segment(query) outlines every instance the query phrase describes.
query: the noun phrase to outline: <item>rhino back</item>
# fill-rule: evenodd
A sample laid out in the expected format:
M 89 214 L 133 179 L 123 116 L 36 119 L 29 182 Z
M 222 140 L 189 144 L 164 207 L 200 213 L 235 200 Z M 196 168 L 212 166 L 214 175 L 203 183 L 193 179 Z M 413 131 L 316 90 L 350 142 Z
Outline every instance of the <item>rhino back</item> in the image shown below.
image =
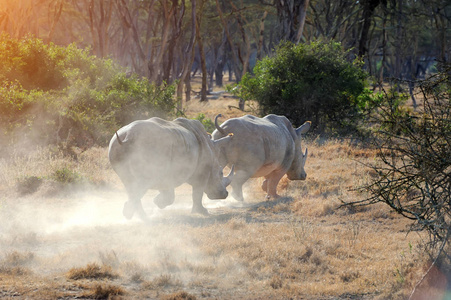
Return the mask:
M 135 180 L 147 185 L 148 189 L 158 189 L 171 188 L 179 185 L 186 181 L 192 174 L 196 167 L 199 157 L 199 146 L 196 138 L 194 134 L 185 128 L 173 123 L 157 118 L 146 120 L 136 121 L 120 129 L 118 132 L 119 138 L 123 141 L 121 146 L 117 141 L 117 137 L 113 137 L 110 143 L 110 147 L 109 156 L 111 164 L 123 181 L 130 181 Z
M 224 151 L 229 164 L 235 164 L 237 168 L 255 170 L 257 176 L 264 176 L 265 170 L 272 170 L 277 167 L 288 169 L 294 157 L 294 143 L 292 134 L 286 124 L 283 117 L 273 115 L 262 118 L 247 115 L 239 118 L 229 119 L 220 126 L 228 133 L 233 133 L 234 135 L 230 144 Z M 220 138 L 216 132 L 213 135 L 215 139 Z
M 192 176 L 188 182 L 193 185 L 204 185 L 212 172 L 220 172 L 220 167 L 217 158 L 218 153 L 217 153 L 212 141 L 208 136 L 208 134 L 203 126 L 198 120 L 194 120 L 182 118 L 177 118 L 174 122 L 192 132 L 196 139 L 199 146 L 199 157 L 198 162 Z

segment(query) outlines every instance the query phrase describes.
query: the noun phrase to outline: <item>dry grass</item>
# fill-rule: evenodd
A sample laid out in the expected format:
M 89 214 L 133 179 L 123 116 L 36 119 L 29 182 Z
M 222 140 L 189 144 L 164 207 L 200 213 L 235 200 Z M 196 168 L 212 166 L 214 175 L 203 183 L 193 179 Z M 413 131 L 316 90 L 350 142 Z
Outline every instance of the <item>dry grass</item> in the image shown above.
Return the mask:
M 211 216 L 190 215 L 191 189 L 183 185 L 176 192 L 176 203 L 161 211 L 151 203 L 156 192 L 149 192 L 143 199 L 143 203 L 152 220 L 150 224 L 124 220 L 121 213 L 126 196 L 122 185 L 108 164 L 106 148 L 93 148 L 69 158 L 60 153 L 44 148 L 25 156 L 13 156 L 11 160 L 0 162 L 0 233 L 0 297 L 44 299 L 54 298 L 201 299 L 406 299 L 429 264 L 422 250 L 420 233 L 408 233 L 408 222 L 381 205 L 358 209 L 338 208 L 343 201 L 364 197 L 353 190 L 370 178 L 371 174 L 360 162 L 373 162 L 376 156 L 373 151 L 353 147 L 343 142 L 310 140 L 302 145 L 308 146 L 310 155 L 306 164 L 307 181 L 294 182 L 284 178 L 279 185 L 280 199 L 267 202 L 261 189 L 261 179 L 250 180 L 245 187 L 245 206 L 230 199 L 223 201 L 205 201 Z M 186 106 L 191 116 L 203 111 L 211 119 L 217 112 L 229 117 L 239 112 L 226 106 L 234 101 L 219 99 L 203 104 L 192 102 Z M 51 185 L 51 173 L 66 167 L 82 176 L 82 183 L 68 190 L 62 185 Z M 42 177 L 42 183 L 36 190 L 21 194 L 16 185 L 19 178 Z M 441 294 L 433 289 L 440 280 L 427 279 L 418 292 L 430 296 Z
M 177 292 L 172 294 L 166 295 L 161 298 L 163 300 L 185 300 L 183 299 L 190 300 L 195 300 L 197 299 L 195 296 L 188 293 L 184 291 L 180 291 L 182 292 Z
M 118 297 L 126 294 L 126 293 L 124 289 L 122 287 L 108 284 L 96 284 L 91 288 L 90 288 L 88 292 L 84 292 L 81 296 L 81 297 L 89 299 L 122 299 L 122 297 Z
M 119 276 L 115 273 L 114 273 L 111 267 L 106 265 L 101 266 L 95 263 L 92 263 L 82 268 L 73 268 L 68 271 L 67 276 L 68 279 L 76 280 L 85 279 L 114 279 Z

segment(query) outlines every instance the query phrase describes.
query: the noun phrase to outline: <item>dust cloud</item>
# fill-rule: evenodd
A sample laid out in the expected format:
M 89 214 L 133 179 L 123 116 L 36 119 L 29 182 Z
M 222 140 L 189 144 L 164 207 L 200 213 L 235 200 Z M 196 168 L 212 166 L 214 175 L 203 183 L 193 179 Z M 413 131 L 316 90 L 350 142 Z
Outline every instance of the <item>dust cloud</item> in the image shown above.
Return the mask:
M 197 249 L 184 229 L 190 225 L 176 220 L 191 215 L 191 187 L 184 185 L 176 189 L 176 199 L 174 204 L 161 210 L 153 204 L 153 198 L 157 195 L 158 191 L 149 191 L 142 199 L 143 206 L 152 222 L 144 223 L 136 216 L 131 220 L 126 220 L 122 215 L 123 204 L 128 199 L 124 190 L 97 190 L 79 191 L 60 197 L 38 198 L 31 196 L 20 197 L 13 199 L 0 199 L 0 267 L 22 266 L 36 274 L 51 275 L 65 273 L 71 268 L 85 266 L 90 263 L 105 264 L 115 266 L 130 275 L 139 272 L 150 277 L 156 274 L 168 272 L 168 262 L 188 261 L 195 264 L 204 260 L 201 250 Z M 231 205 L 229 200 L 211 201 L 204 195 L 204 204 L 207 210 Z M 10 261 L 13 254 L 33 259 Z

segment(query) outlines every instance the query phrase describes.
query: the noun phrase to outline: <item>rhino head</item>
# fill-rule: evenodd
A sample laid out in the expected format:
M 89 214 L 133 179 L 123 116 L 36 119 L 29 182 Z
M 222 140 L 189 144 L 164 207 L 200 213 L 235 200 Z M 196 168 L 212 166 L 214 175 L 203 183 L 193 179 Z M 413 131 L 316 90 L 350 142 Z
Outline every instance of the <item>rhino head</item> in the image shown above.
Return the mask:
M 308 151 L 306 147 L 305 153 L 302 152 L 301 145 L 301 135 L 305 133 L 309 130 L 312 122 L 308 121 L 296 129 L 295 154 L 292 164 L 290 168 L 287 172 L 288 179 L 293 180 L 305 180 L 307 176 L 304 168 L 307 158 Z
M 210 199 L 223 199 L 227 198 L 228 194 L 226 188 L 231 182 L 233 177 L 234 171 L 234 166 L 232 166 L 229 174 L 224 177 L 223 172 L 223 167 L 221 167 L 218 160 L 218 156 L 220 155 L 220 147 L 229 142 L 233 135 L 229 135 L 218 140 L 210 140 L 213 144 L 214 152 L 211 172 L 209 178 L 208 183 L 206 187 L 205 192 Z

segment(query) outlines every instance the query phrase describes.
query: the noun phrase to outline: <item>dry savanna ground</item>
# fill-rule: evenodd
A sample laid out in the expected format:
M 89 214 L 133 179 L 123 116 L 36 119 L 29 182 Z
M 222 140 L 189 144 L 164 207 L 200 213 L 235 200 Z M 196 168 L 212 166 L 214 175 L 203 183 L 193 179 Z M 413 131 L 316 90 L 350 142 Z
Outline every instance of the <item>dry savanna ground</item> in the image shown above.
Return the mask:
M 373 151 L 350 146 L 345 142 L 308 139 L 302 144 L 310 149 L 306 167 L 307 181 L 290 181 L 283 177 L 279 187 L 280 199 L 267 201 L 260 187 L 262 179 L 250 180 L 245 187 L 245 203 L 239 203 L 231 199 L 212 201 L 204 197 L 204 204 L 209 210 L 211 216 L 191 215 L 190 186 L 181 186 L 176 191 L 176 202 L 162 211 L 152 201 L 157 192 L 149 191 L 143 199 L 143 204 L 152 221 L 147 225 L 136 219 L 128 221 L 122 217 L 122 207 L 126 197 L 123 186 L 108 164 L 106 148 L 92 148 L 82 152 L 75 149 L 70 157 L 50 148 L 35 149 L 25 156 L 11 155 L 10 159 L 0 161 L 0 297 L 7 299 L 66 299 L 70 298 L 93 299 L 383 299 L 407 299 L 428 266 L 428 261 L 421 249 L 421 233 L 409 231 L 409 223 L 382 205 L 357 209 L 340 208 L 341 201 L 358 200 L 366 196 L 353 190 L 370 179 L 372 174 L 362 163 L 373 163 L 377 157 Z M 203 103 L 194 100 L 186 106 L 188 116 L 194 116 L 201 112 L 210 118 L 221 112 L 226 118 L 244 114 L 228 105 L 237 105 L 236 99 L 222 98 Z M 443 299 L 440 289 L 440 275 L 426 279 L 416 290 L 413 299 Z M 64 180 L 76 183 L 65 184 Z

